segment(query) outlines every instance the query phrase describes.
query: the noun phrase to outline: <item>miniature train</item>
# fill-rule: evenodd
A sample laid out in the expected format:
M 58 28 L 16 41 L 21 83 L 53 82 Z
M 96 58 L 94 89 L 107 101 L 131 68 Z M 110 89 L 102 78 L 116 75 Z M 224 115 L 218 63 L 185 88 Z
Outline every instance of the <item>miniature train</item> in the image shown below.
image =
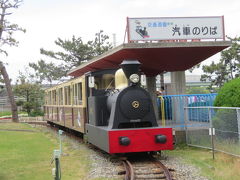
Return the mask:
M 124 60 L 120 65 L 120 69 L 108 69 L 89 72 L 79 77 L 48 89 L 45 92 L 45 104 L 44 108 L 45 114 L 45 119 L 50 123 L 65 127 L 83 133 L 88 142 L 111 154 L 116 153 L 145 152 L 150 152 L 173 149 L 173 140 L 172 129 L 158 126 L 153 107 L 152 101 L 150 95 L 145 89 L 141 87 L 141 80 L 144 80 L 144 76 L 140 76 L 140 62 L 136 60 Z

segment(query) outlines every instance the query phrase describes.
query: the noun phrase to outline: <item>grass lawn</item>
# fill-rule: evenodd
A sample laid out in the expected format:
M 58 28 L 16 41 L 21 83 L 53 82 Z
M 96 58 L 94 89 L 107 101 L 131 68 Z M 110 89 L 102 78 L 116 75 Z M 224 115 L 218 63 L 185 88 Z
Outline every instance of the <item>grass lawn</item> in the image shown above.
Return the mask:
M 12 112 L 10 111 L 4 111 L 0 112 L 0 117 L 5 116 L 11 116 L 12 114 Z M 24 112 L 19 111 L 18 114 L 22 114 L 27 115 L 27 114 L 28 113 Z
M 47 130 L 45 127 L 41 128 L 33 128 L 27 124 L 13 123 L 0 123 L 0 180 L 49 180 L 53 179 L 51 172 L 54 165 L 50 163 L 51 161 L 53 150 L 59 148 L 58 140 L 55 132 Z M 240 158 L 230 156 L 220 153 L 216 153 L 215 160 L 212 160 L 212 155 L 211 151 L 197 148 L 193 148 L 182 146 L 183 147 L 178 147 L 173 151 L 167 151 L 163 152 L 168 156 L 174 156 L 181 157 L 186 163 L 195 165 L 201 169 L 202 175 L 208 177 L 212 180 L 240 180 Z M 64 154 L 61 159 L 62 180 L 78 180 L 85 179 L 89 171 L 91 162 L 89 160 L 89 149 L 81 143 L 72 145 L 71 141 L 63 140 L 63 150 Z M 3 129 L 21 129 L 32 130 L 35 132 L 7 131 L 3 131 Z M 104 180 L 108 178 L 95 178 L 95 180 Z
M 56 136 L 54 136 L 50 133 L 41 131 L 37 128 L 33 128 L 26 124 L 14 123 L 0 123 L 0 180 L 49 180 L 53 178 L 51 174 L 54 165 L 50 163 L 52 158 L 53 150 L 59 147 Z M 68 144 L 64 143 L 63 146 L 63 151 L 67 152 L 67 156 L 62 156 L 61 158 L 62 180 L 69 180 L 84 179 L 84 178 L 88 172 L 89 165 L 88 158 L 88 153 L 86 149 L 72 149 Z M 31 129 L 36 132 L 3 131 L 1 129 Z
M 180 157 L 183 158 L 184 161 L 189 164 L 192 164 L 200 168 L 203 176 L 205 176 L 212 180 L 239 180 L 240 178 L 240 158 L 233 157 L 222 153 L 216 153 L 215 156 L 215 160 L 212 159 L 212 153 L 210 150 L 206 150 L 198 148 L 187 147 L 183 146 L 182 148 L 178 147 L 173 151 L 168 151 L 164 154 Z

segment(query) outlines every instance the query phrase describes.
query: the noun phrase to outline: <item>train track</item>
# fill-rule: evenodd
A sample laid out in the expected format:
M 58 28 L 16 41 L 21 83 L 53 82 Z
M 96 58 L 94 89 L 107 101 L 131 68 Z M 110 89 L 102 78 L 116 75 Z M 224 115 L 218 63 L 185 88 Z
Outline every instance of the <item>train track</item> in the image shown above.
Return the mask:
M 136 157 L 123 160 L 122 161 L 123 164 L 125 169 L 125 175 L 124 180 L 129 180 L 146 179 L 150 180 L 158 179 L 173 180 L 172 176 L 169 169 L 166 167 L 158 160 L 152 156 L 147 156 L 149 157 L 139 157 L 137 160 Z
M 140 152 L 140 154 L 127 157 L 121 157 L 120 159 L 124 167 L 124 171 L 119 173 L 119 175 L 125 174 L 124 175 L 124 180 L 137 180 L 137 179 L 141 180 L 145 179 L 150 180 L 160 179 L 169 180 L 174 180 L 170 171 L 175 171 L 171 169 L 170 170 L 162 164 L 159 160 L 155 158 L 151 155 L 145 153 L 141 154 Z M 79 136 L 76 136 L 76 132 L 72 131 L 71 132 L 65 131 L 65 135 L 69 137 L 74 139 L 79 140 Z M 45 125 L 55 131 L 56 131 L 60 128 L 59 127 L 55 127 L 47 124 Z

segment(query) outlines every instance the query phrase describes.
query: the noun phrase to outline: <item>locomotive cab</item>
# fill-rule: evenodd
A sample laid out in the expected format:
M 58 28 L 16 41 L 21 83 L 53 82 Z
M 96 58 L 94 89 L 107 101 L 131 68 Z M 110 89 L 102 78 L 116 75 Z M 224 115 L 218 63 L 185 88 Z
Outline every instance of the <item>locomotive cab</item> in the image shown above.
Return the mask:
M 108 121 L 109 113 L 107 109 L 107 103 L 106 105 L 107 99 L 107 95 L 110 90 L 115 89 L 114 85 L 115 85 L 114 75 L 116 70 L 117 69 L 107 69 L 109 70 L 100 71 L 91 73 L 87 75 L 86 76 L 86 80 L 88 84 L 88 85 L 93 84 L 89 87 L 91 88 L 87 87 L 88 104 L 87 102 L 88 110 L 88 123 L 95 126 L 106 126 L 108 125 Z M 89 82 L 92 81 L 94 82 Z

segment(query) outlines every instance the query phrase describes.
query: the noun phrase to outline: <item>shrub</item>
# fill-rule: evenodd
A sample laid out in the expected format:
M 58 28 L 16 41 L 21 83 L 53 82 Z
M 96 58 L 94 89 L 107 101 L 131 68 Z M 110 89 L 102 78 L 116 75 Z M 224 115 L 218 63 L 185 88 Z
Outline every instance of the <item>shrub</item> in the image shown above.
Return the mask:
M 23 106 L 24 102 L 25 101 L 19 100 L 16 102 L 17 107 L 18 106 Z
M 216 110 L 216 114 L 214 118 L 213 119 L 213 126 L 221 132 L 218 136 L 225 138 L 233 138 L 237 139 L 238 137 L 238 133 L 236 132 L 239 132 L 238 127 L 237 118 L 237 114 L 236 110 L 224 109 L 218 109 L 220 110 Z M 230 81 L 224 84 L 224 86 L 220 89 L 216 98 L 214 102 L 214 106 L 225 107 L 240 107 L 240 78 L 236 78 L 236 79 Z
M 39 116 L 43 116 L 44 114 L 44 112 L 42 110 L 38 109 L 34 110 L 32 110 L 29 115 L 29 116 L 34 117 Z
M 240 107 L 240 78 L 236 78 L 236 79 L 230 81 L 224 84 L 224 86 L 220 89 L 216 98 L 214 102 L 214 106 L 231 107 Z
M 227 139 L 231 141 L 232 142 L 239 142 L 238 127 L 237 119 L 237 115 L 235 110 L 224 109 L 220 109 L 216 111 L 216 115 L 212 118 L 213 126 L 216 130 L 216 134 L 219 140 L 221 138 L 225 140 Z
M 222 132 L 218 135 L 220 135 L 220 137 L 230 138 L 234 137 L 238 137 L 238 133 L 237 114 L 235 110 L 227 109 L 217 109 L 219 110 L 215 110 L 215 114 L 216 113 L 212 120 L 213 122 L 213 126 L 220 132 Z

